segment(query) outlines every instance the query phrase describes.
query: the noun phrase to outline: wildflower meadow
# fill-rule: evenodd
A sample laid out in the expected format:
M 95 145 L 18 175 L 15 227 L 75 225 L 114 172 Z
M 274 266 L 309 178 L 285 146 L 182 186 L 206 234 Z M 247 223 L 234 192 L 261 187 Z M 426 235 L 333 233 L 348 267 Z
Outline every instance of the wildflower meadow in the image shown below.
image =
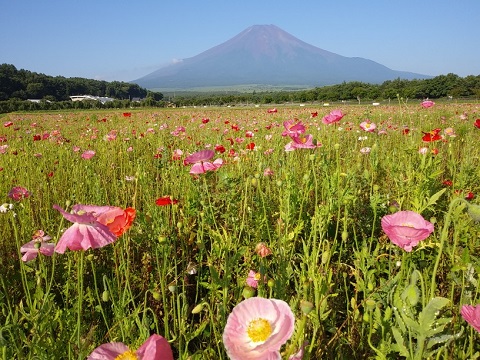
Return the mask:
M 77 110 L 3 114 L 0 123 L 0 358 L 8 359 L 480 359 L 480 259 L 480 103 L 402 102 L 395 104 L 355 105 L 342 104 L 266 107 Z

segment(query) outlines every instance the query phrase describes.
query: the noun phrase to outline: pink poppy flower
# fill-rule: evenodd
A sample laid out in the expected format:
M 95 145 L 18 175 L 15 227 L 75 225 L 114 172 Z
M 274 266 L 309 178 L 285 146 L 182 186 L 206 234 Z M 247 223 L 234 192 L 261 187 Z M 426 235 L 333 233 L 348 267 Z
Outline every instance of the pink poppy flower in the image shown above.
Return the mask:
M 360 153 L 365 154 L 369 154 L 371 152 L 371 148 L 369 147 L 364 147 L 360 149 Z
M 75 152 L 77 152 L 81 150 L 81 148 L 77 146 L 73 146 L 72 150 Z
M 84 159 L 88 159 L 86 160 L 90 159 L 96 155 L 95 151 L 91 150 L 87 150 L 83 152 L 81 156 Z
M 424 108 L 429 108 L 436 104 L 432 101 L 430 100 L 426 100 L 422 102 L 421 105 Z
M 222 166 L 223 166 L 223 159 L 219 158 L 212 162 L 205 162 L 197 163 L 193 164 L 191 169 L 189 173 L 193 175 L 202 174 L 208 171 L 215 171 Z
M 6 145 L 0 145 L 0 154 L 5 154 L 9 146 L 5 144 Z
M 291 136 L 292 141 L 288 144 L 285 147 L 285 151 L 291 151 L 297 149 L 313 149 L 317 147 L 318 146 L 313 143 L 313 135 L 310 134 L 303 136 Z
M 241 360 L 245 359 L 256 360 L 281 359 L 280 352 L 280 348 L 291 336 L 293 332 L 295 319 L 293 313 L 287 303 L 281 300 L 256 297 L 251 297 L 238 304 L 232 311 L 227 320 L 223 335 L 223 341 L 229 358 L 233 360 Z
M 480 305 L 473 306 L 471 305 L 463 305 L 461 309 L 461 314 L 464 320 L 468 322 L 477 332 L 480 332 Z
M 59 211 L 66 220 L 75 223 L 65 231 L 55 247 L 55 252 L 63 254 L 67 248 L 74 251 L 100 248 L 114 242 L 118 237 L 110 230 L 108 226 L 98 221 L 96 213 L 92 210 L 90 206 L 77 204 L 72 209 L 72 213 L 68 213 L 57 205 L 54 205 L 53 208 Z
M 337 109 L 330 112 L 330 114 L 323 117 L 322 120 L 323 123 L 328 125 L 329 124 L 335 123 L 340 121 L 344 116 L 344 115 L 341 110 L 339 110 Z
M 27 262 L 32 260 L 36 258 L 39 253 L 40 253 L 46 256 L 52 256 L 54 252 L 55 244 L 53 243 L 49 243 L 46 241 L 51 240 L 51 237 L 47 235 L 41 230 L 37 230 L 33 236 L 33 240 L 25 244 L 20 248 L 20 252 L 25 255 L 22 256 L 22 261 Z
M 9 127 L 13 125 L 13 122 L 9 121 L 4 123 L 4 127 Z
M 270 168 L 266 168 L 264 171 L 263 175 L 266 177 L 269 176 L 273 176 L 274 174 L 274 173 Z
M 257 255 L 263 258 L 268 256 L 272 254 L 272 250 L 263 242 L 261 242 L 256 245 L 255 250 L 257 254 Z
M 27 198 L 31 195 L 29 191 L 26 188 L 22 187 L 14 187 L 9 191 L 8 196 L 8 197 L 16 201 L 19 201 L 23 199 Z
M 361 122 L 360 125 L 359 125 L 361 129 L 367 132 L 373 132 L 376 128 L 376 124 L 372 123 L 369 121 L 365 121 Z
M 167 340 L 161 336 L 156 334 L 153 334 L 143 343 L 137 351 L 130 350 L 125 344 L 118 342 L 107 343 L 99 346 L 90 354 L 87 360 L 104 360 L 127 359 L 150 360 L 173 360 L 173 354 L 170 346 Z
M 288 120 L 283 123 L 285 129 L 282 133 L 282 136 L 292 136 L 299 135 L 304 133 L 306 129 L 304 124 L 300 121 L 301 122 L 295 122 L 295 120 Z
M 261 278 L 261 274 L 256 272 L 252 270 L 250 270 L 246 280 L 247 285 L 253 288 L 257 288 L 258 286 L 258 282 L 259 282 Z
M 201 150 L 193 154 L 186 157 L 184 161 L 184 164 L 194 164 L 196 163 L 209 161 L 215 155 L 215 151 L 206 149 L 207 150 Z
M 381 225 L 383 230 L 392 242 L 406 251 L 411 252 L 413 248 L 421 241 L 427 238 L 434 230 L 434 225 L 428 221 L 427 221 L 418 213 L 411 211 L 400 211 L 393 214 L 384 216 L 381 220 Z
M 187 157 L 183 160 L 185 165 L 189 164 L 193 164 L 193 165 L 190 171 L 192 175 L 204 173 L 208 171 L 215 171 L 223 165 L 223 159 L 217 159 L 213 162 L 208 161 L 216 154 L 214 150 L 205 149 L 197 152 Z

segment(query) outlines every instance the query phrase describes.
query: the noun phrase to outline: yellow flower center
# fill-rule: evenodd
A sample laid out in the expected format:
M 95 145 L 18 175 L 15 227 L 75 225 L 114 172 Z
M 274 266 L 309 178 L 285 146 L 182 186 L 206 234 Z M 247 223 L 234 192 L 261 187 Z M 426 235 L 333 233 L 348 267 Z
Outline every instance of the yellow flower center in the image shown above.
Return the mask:
M 259 280 L 261 279 L 261 274 L 259 273 L 255 273 L 254 278 L 254 279 L 258 281 Z
M 370 123 L 366 123 L 365 125 L 365 129 L 366 127 L 367 129 L 371 127 L 371 124 Z
M 127 350 L 127 351 L 117 356 L 114 360 L 137 360 L 139 359 L 135 352 L 131 350 Z
M 401 226 L 413 228 L 416 227 L 412 224 L 407 222 L 408 223 L 402 223 Z
M 265 319 L 260 318 L 258 319 L 251 320 L 248 326 L 247 333 L 252 342 L 263 342 L 267 340 L 272 332 L 272 328 L 269 321 Z

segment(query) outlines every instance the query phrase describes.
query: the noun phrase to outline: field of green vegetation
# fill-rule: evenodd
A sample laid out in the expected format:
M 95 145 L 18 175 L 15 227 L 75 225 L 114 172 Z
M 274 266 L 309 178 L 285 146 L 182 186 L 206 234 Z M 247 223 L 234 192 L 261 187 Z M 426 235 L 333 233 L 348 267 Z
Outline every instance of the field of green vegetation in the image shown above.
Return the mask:
M 0 117 L 0 351 L 1 359 L 184 359 L 479 359 L 480 297 L 478 287 L 480 268 L 480 104 L 401 103 L 393 105 L 302 106 L 131 110 L 71 110 L 60 112 L 12 113 Z

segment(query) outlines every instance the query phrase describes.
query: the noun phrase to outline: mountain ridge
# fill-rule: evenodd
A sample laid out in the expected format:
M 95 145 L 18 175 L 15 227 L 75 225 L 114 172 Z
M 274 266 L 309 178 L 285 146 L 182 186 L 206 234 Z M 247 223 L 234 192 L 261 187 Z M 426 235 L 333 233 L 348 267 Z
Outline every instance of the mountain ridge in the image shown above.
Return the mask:
M 371 83 L 379 83 L 397 78 L 409 80 L 431 78 L 431 76 L 402 71 L 393 70 L 372 60 L 359 57 L 345 57 L 309 44 L 303 41 L 274 25 L 253 25 L 226 41 L 194 56 L 161 68 L 136 80 L 132 81 L 145 88 L 184 89 L 197 87 L 230 86 L 252 84 L 277 85 L 303 85 L 309 87 L 330 85 L 352 81 L 359 81 Z

